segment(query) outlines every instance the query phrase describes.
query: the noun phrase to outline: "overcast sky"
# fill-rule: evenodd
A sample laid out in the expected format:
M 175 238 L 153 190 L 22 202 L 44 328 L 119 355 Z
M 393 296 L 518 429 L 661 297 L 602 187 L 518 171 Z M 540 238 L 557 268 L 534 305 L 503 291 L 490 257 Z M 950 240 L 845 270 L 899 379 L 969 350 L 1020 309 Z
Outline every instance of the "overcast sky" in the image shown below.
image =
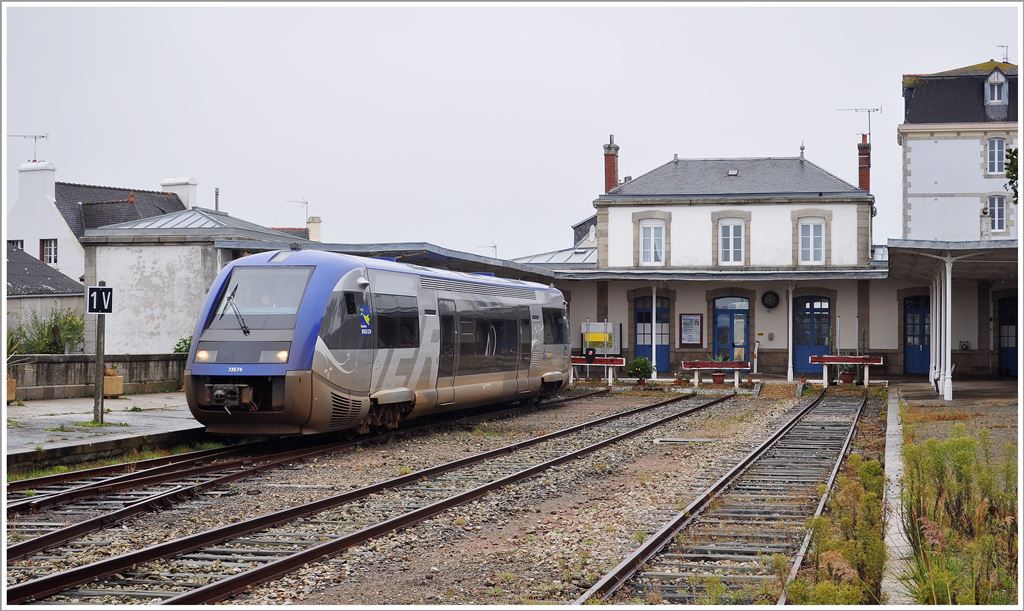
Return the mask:
M 796 156 L 803 140 L 808 159 L 853 184 L 857 182 L 856 144 L 867 125 L 866 115 L 836 108 L 883 107 L 873 118 L 872 190 L 876 197 L 875 243 L 900 235 L 901 173 L 896 128 L 902 119 L 901 74 L 934 72 L 999 58 L 1008 44 L 1010 62 L 1019 62 L 1017 7 L 638 7 L 465 7 L 31 8 L 6 5 L 7 133 L 50 133 L 38 156 L 55 163 L 60 181 L 154 189 L 167 177 L 195 176 L 202 204 L 212 208 L 214 187 L 221 189 L 221 207 L 233 215 L 268 226 L 301 226 L 304 209 L 285 200 L 308 198 L 311 214 L 323 217 L 324 242 L 426 242 L 469 252 L 514 257 L 572 246 L 570 225 L 593 214 L 592 202 L 603 189 L 602 145 L 613 132 L 620 147 L 620 176 L 637 176 L 673 158 Z M 6 206 L 17 198 L 17 165 L 32 157 L 32 142 L 7 137 Z

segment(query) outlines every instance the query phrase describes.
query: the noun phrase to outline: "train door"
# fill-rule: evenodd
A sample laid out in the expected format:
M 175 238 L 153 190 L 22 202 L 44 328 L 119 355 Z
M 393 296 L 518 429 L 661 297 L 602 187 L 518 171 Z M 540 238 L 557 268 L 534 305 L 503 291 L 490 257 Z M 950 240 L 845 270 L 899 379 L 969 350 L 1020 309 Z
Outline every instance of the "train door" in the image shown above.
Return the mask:
M 529 392 L 529 380 L 532 344 L 531 319 L 530 310 L 528 306 L 519 306 L 516 311 L 519 330 L 519 340 L 517 378 L 517 392 L 522 393 Z
M 1017 307 L 1017 301 L 1015 297 L 999 299 L 999 332 L 998 336 L 999 346 L 999 371 L 1001 375 L 1017 377 L 1017 318 L 1018 314 Z
M 904 301 L 904 368 L 906 374 L 917 375 L 927 374 L 930 366 L 930 346 L 929 342 L 930 328 L 930 309 L 929 299 L 923 296 L 907 297 Z
M 440 327 L 439 355 L 437 380 L 436 385 L 438 405 L 446 405 L 454 402 L 454 382 L 457 355 L 456 346 L 456 307 L 454 301 L 447 299 L 438 299 L 438 308 Z

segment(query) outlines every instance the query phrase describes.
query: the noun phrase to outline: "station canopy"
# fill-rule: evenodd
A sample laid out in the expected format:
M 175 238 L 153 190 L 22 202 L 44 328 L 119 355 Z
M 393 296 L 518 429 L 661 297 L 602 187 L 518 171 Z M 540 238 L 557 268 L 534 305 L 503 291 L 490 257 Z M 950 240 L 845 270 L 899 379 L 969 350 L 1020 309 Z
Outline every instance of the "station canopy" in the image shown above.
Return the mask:
M 928 280 L 943 263 L 942 259 L 948 256 L 953 259 L 952 276 L 954 280 L 989 281 L 995 283 L 1016 283 L 1018 262 L 1017 240 L 953 241 L 907 240 L 888 240 L 888 276 L 893 279 Z

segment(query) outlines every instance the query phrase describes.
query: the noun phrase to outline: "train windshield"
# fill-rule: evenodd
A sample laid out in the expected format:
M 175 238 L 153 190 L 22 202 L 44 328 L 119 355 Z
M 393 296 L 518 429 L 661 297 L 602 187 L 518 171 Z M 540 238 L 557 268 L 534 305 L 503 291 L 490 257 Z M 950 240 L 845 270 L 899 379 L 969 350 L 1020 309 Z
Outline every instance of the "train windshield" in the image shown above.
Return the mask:
M 313 267 L 237 267 L 232 271 L 224 291 L 208 325 L 211 329 L 241 329 L 247 336 L 250 329 L 294 329 L 298 310 L 303 298 Z

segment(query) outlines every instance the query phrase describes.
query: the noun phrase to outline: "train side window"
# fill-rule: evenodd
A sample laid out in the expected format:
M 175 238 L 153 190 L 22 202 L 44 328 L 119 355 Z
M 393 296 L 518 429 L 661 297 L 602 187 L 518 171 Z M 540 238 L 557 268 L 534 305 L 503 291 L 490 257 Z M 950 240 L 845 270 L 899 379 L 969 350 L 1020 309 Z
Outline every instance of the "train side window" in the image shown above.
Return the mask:
M 567 343 L 568 337 L 568 322 L 566 318 L 564 309 L 558 308 L 542 308 L 542 314 L 544 329 L 544 344 L 563 344 Z
M 321 324 L 319 334 L 329 350 L 372 349 L 372 335 L 364 332 L 364 325 L 360 325 L 360 318 L 358 314 L 358 307 L 364 304 L 363 295 L 357 292 L 337 292 L 332 294 L 329 300 Z
M 378 347 L 391 349 L 402 348 L 418 348 L 420 344 L 419 329 L 419 316 L 418 303 L 416 297 L 396 295 L 374 294 L 374 308 L 377 320 L 378 334 Z
M 515 371 L 517 366 L 517 347 L 519 336 L 514 311 L 506 308 L 491 308 L 487 309 L 460 313 L 459 320 L 459 355 L 458 374 L 462 375 L 506 371 Z

